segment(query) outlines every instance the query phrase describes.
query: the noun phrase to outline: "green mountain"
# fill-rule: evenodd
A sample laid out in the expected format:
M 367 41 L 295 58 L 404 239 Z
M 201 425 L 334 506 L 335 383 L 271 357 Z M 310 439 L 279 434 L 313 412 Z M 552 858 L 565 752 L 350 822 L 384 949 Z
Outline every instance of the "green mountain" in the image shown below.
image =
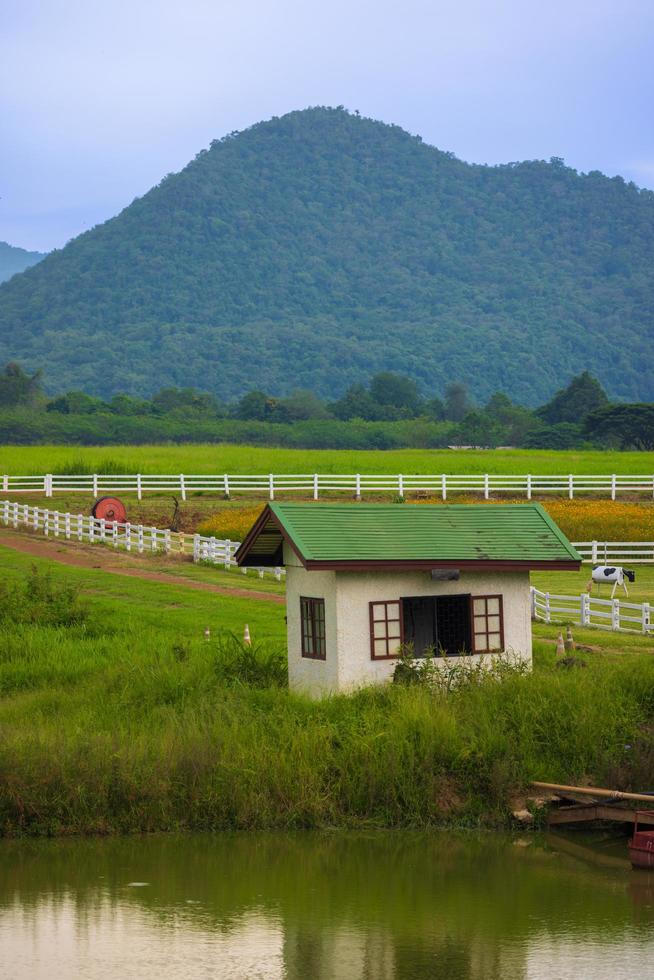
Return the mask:
M 105 397 L 118 390 L 145 395 L 166 385 L 190 385 L 230 398 L 256 386 L 279 394 L 301 386 L 329 396 L 388 367 L 415 376 L 425 394 L 438 393 L 449 380 L 465 380 L 478 400 L 499 389 L 527 405 L 541 402 L 586 368 L 598 377 L 610 396 L 632 400 L 654 399 L 654 371 L 651 366 L 654 314 L 654 194 L 596 172 L 580 175 L 557 159 L 492 167 L 467 164 L 394 127 L 337 109 L 319 108 L 290 113 L 213 143 L 178 174 L 171 175 L 113 219 L 84 234 L 0 288 L 0 363 L 15 358 L 29 369 L 44 368 L 50 389 L 80 388 Z
M 44 258 L 46 253 L 28 251 L 18 247 L 12 246 L 5 242 L 0 242 L 0 282 L 4 282 L 17 273 L 21 272 L 39 262 Z

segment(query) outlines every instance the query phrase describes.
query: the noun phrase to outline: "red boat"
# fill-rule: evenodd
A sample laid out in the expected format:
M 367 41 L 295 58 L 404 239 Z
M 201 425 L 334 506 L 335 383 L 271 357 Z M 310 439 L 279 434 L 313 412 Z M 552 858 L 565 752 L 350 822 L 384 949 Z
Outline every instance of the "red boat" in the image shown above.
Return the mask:
M 654 811 L 636 811 L 633 836 L 629 842 L 629 850 L 632 867 L 636 869 L 645 869 L 654 870 L 654 829 L 639 831 L 638 826 L 639 818 L 648 824 L 654 824 Z

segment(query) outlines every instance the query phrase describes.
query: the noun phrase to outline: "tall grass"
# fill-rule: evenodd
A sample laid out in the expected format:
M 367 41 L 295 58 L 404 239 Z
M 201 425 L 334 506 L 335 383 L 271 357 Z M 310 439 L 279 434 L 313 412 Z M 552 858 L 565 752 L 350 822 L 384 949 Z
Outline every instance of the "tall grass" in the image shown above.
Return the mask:
M 72 448 L 66 445 L 2 446 L 0 472 L 19 474 L 53 472 L 71 472 L 67 467 L 72 464 L 75 472 L 114 472 L 112 464 L 123 472 L 161 473 L 343 473 L 492 473 L 501 474 L 522 473 L 545 474 L 596 473 L 654 473 L 654 452 L 515 450 L 442 450 L 424 449 L 346 450 L 297 449 L 255 446 L 246 444 L 212 443 L 191 445 L 146 444 L 135 450 L 125 446 L 93 446 Z
M 91 616 L 83 625 L 19 622 L 0 636 L 0 832 L 7 834 L 101 833 L 185 829 L 425 826 L 446 823 L 505 823 L 512 796 L 532 779 L 610 781 L 621 788 L 648 788 L 632 784 L 652 757 L 647 725 L 654 711 L 654 660 L 592 661 L 586 670 L 567 672 L 554 668 L 551 655 L 540 652 L 532 675 L 508 672 L 501 682 L 480 679 L 446 694 L 419 686 L 392 685 L 314 702 L 287 692 L 283 651 L 268 642 L 248 649 L 226 632 L 209 641 L 176 639 L 137 627 L 109 633 Z

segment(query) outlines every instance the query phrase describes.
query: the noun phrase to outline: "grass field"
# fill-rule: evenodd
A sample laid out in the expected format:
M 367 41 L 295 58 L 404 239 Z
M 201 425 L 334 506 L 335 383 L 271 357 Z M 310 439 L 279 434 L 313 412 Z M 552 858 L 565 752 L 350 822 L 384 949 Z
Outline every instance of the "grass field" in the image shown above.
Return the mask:
M 654 474 L 654 453 L 634 452 L 508 450 L 401 450 L 377 451 L 299 450 L 228 444 L 192 445 L 148 445 L 136 447 L 5 446 L 0 449 L 0 473 L 27 475 L 49 472 L 58 473 L 175 473 L 200 474 L 228 472 L 234 474 L 281 473 L 430 473 L 561 474 L 576 473 L 599 474 Z
M 555 667 L 551 627 L 537 627 L 534 674 L 511 673 L 500 683 L 476 680 L 447 697 L 421 688 L 385 687 L 315 703 L 287 692 L 284 673 L 284 606 L 267 601 L 195 591 L 164 582 L 148 582 L 26 558 L 0 546 L 0 833 L 50 834 L 193 829 L 354 826 L 423 826 L 446 823 L 506 823 L 513 796 L 532 778 L 560 781 L 590 780 L 623 788 L 644 788 L 653 766 L 654 657 L 642 638 L 592 632 L 599 651 L 585 656 L 587 669 L 563 672 Z M 241 585 L 240 575 L 189 567 L 189 575 L 210 574 L 213 582 Z M 247 621 L 256 646 L 252 654 L 229 639 L 232 632 L 240 636 Z M 213 631 L 210 643 L 202 637 L 206 625 Z

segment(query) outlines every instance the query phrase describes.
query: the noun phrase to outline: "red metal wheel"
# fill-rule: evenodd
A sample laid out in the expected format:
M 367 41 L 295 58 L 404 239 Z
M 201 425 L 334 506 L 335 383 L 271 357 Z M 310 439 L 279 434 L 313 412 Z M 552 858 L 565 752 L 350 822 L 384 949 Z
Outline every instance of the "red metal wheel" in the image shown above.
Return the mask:
M 97 500 L 92 509 L 92 516 L 97 519 L 103 519 L 108 522 L 125 523 L 127 519 L 126 508 L 120 499 L 110 496 L 105 496 Z

